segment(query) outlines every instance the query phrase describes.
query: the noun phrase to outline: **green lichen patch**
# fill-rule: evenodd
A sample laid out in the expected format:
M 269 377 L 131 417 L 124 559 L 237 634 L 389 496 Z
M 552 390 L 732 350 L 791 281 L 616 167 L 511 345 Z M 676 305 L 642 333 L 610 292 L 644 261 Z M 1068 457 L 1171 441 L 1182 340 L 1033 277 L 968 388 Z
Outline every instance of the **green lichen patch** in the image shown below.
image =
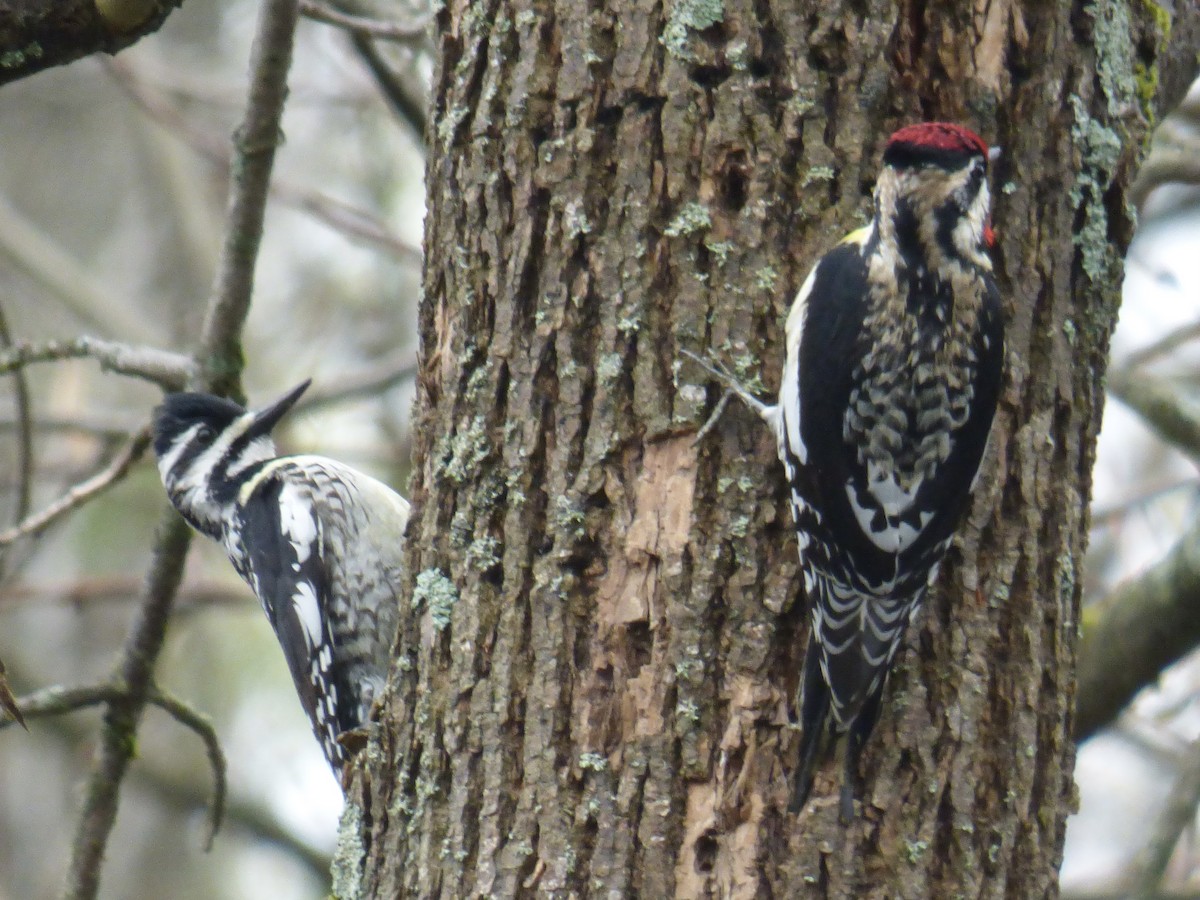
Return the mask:
M 450 624 L 452 611 L 459 598 L 455 584 L 440 570 L 435 568 L 425 570 L 418 574 L 411 602 L 414 609 L 419 609 L 423 604 L 427 606 L 434 628 L 440 632 Z
M 665 230 L 665 235 L 671 237 L 682 236 L 709 229 L 712 223 L 708 209 L 703 204 L 692 202 L 683 206 Z
M 1082 210 L 1083 222 L 1072 239 L 1080 252 L 1083 271 L 1090 281 L 1097 284 L 1107 282 L 1111 274 L 1110 269 L 1116 258 L 1108 243 L 1108 213 L 1102 201 L 1115 172 L 1122 149 L 1122 139 L 1116 132 L 1091 116 L 1080 98 L 1072 96 L 1070 100 L 1075 119 L 1072 129 L 1072 137 L 1081 154 L 1082 164 L 1070 191 L 1070 202 L 1074 208 Z
M 690 32 L 699 32 L 722 22 L 725 14 L 723 0 L 677 0 L 671 6 L 666 24 L 660 42 L 670 54 L 687 62 L 696 58 L 689 46 Z
M 348 802 L 343 810 L 339 824 L 335 854 L 331 865 L 332 895 L 337 900 L 358 900 L 361 895 L 361 878 L 366 856 L 366 850 L 362 840 L 362 810 L 357 804 Z

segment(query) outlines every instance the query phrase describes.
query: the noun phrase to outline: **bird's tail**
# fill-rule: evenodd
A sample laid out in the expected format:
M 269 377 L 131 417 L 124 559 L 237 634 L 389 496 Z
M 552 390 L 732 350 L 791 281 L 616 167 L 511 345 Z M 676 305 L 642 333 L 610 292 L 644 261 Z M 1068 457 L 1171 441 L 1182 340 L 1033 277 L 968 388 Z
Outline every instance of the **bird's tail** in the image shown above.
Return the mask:
M 830 692 L 820 668 L 820 651 L 814 636 L 810 635 L 805 657 L 800 714 L 802 732 L 799 763 L 790 810 L 797 814 L 804 806 L 812 787 L 814 765 L 826 731 L 830 708 Z

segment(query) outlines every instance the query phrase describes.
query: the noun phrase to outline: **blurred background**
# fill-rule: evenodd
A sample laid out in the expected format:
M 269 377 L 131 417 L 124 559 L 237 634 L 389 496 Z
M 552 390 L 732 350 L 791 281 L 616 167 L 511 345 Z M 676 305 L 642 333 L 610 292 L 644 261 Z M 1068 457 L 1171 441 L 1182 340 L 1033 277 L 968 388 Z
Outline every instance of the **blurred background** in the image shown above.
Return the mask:
M 86 334 L 188 352 L 199 327 L 218 253 L 227 187 L 229 137 L 242 110 L 255 3 L 183 4 L 162 30 L 114 59 L 91 58 L 0 89 L 0 307 L 13 339 L 34 343 Z M 277 434 L 285 450 L 314 450 L 343 460 L 405 490 L 423 204 L 422 112 L 432 55 L 423 37 L 373 42 L 312 20 L 301 22 L 284 131 L 246 338 L 246 389 L 256 405 L 311 375 L 315 388 Z M 103 872 L 102 897 L 312 900 L 326 896 L 341 795 L 301 712 L 273 634 L 253 597 L 211 541 L 195 540 L 158 683 L 212 718 L 229 763 L 229 811 L 210 853 L 201 850 L 211 777 L 200 740 L 156 709 L 148 711 Z M 0 549 L 0 654 L 17 695 L 56 685 L 95 684 L 108 677 L 129 623 L 165 499 L 148 457 L 123 480 L 36 539 Z M 1064 897 L 1114 897 L 1200 752 L 1200 657 L 1193 655 L 1171 668 L 1111 726 L 1084 744 L 1079 755 L 1080 812 L 1070 821 L 1063 875 Z M 1154 376 L 1195 416 L 1200 339 L 1200 189 L 1170 184 L 1182 171 L 1162 166 L 1141 188 L 1142 228 L 1131 250 L 1113 364 L 1127 374 Z M 1128 405 L 1109 403 L 1095 475 L 1093 532 L 1085 599 L 1092 604 L 1163 558 L 1198 519 L 1200 447 L 1180 449 Z M 40 900 L 58 895 L 99 723 L 99 713 L 85 711 L 0 730 L 0 900 Z M 158 402 L 159 389 L 82 361 L 41 363 L 25 370 L 33 428 L 32 509 L 40 509 L 109 463 Z M 0 532 L 20 510 L 20 392 L 5 375 L 0 393 Z M 1196 90 L 1156 137 L 1157 159 L 1200 158 L 1200 90 Z M 1200 896 L 1200 852 L 1193 833 L 1200 782 L 1162 883 L 1179 896 Z M 419 24 L 428 12 L 391 3 L 379 18 Z
M 0 97 L 0 306 L 14 340 L 35 343 L 85 334 L 191 352 L 210 290 L 223 228 L 231 134 L 242 114 L 257 3 L 184 3 L 160 31 L 113 59 L 94 57 L 5 86 Z M 285 450 L 319 450 L 405 490 L 423 209 L 423 153 L 409 109 L 386 98 L 378 77 L 422 103 L 431 61 L 423 39 L 369 44 L 367 53 L 342 29 L 302 19 L 246 340 L 246 389 L 252 404 L 262 404 L 309 375 L 315 380 L 309 396 L 276 434 Z M 197 538 L 157 679 L 162 687 L 212 718 L 228 761 L 230 813 L 209 854 L 201 851 L 212 778 L 200 740 L 157 709 L 148 709 L 103 871 L 101 896 L 109 898 L 324 898 L 342 795 L 300 709 L 279 647 L 257 602 L 213 542 Z M 0 655 L 17 696 L 53 685 L 96 684 L 109 676 L 135 607 L 165 497 L 148 453 L 127 478 L 38 537 L 0 553 Z M 85 711 L 0 730 L 0 900 L 58 897 L 101 714 Z M 108 464 L 162 396 L 155 385 L 102 371 L 94 360 L 42 363 L 25 370 L 33 423 L 34 511 Z M 18 504 L 18 405 L 12 377 L 0 376 L 0 532 L 11 524 Z M 428 12 L 389 3 L 389 20 L 423 23 Z

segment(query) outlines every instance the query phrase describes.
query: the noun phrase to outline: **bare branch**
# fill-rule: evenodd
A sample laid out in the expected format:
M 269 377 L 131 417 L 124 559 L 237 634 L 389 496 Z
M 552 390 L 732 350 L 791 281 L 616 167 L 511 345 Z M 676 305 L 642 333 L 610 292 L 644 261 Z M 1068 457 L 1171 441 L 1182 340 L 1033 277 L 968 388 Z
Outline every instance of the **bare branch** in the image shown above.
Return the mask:
M 268 0 L 262 8 L 251 61 L 251 80 L 244 118 L 235 135 L 235 156 L 223 247 L 214 284 L 213 298 L 206 312 L 200 342 L 204 352 L 198 358 L 204 376 L 196 383 L 221 394 L 241 394 L 238 384 L 243 364 L 241 334 L 252 296 L 255 263 L 261 240 L 263 220 L 276 149 L 280 141 L 280 126 L 287 89 L 286 84 L 298 14 L 297 0 Z
M 417 362 L 415 355 L 409 351 L 402 351 L 381 360 L 374 366 L 349 375 L 327 389 L 314 392 L 298 404 L 298 411 L 309 412 L 338 404 L 358 397 L 375 395 L 398 384 L 416 378 Z
M 273 181 L 270 188 L 271 196 L 304 211 L 334 230 L 397 256 L 418 267 L 422 260 L 421 250 L 392 232 L 377 215 L 320 192 L 282 181 Z M 128 67 L 114 60 L 108 66 L 117 81 L 135 103 L 150 117 L 164 126 L 172 136 L 186 141 L 189 147 L 226 172 L 231 168 L 230 156 L 224 144 L 216 141 L 205 131 L 197 127 L 172 104 L 139 82 Z
M 196 370 L 195 363 L 186 356 L 150 347 L 130 345 L 87 336 L 83 336 L 72 340 L 40 343 L 16 342 L 9 350 L 0 352 L 0 374 L 14 372 L 34 363 L 86 358 L 94 359 L 99 362 L 103 370 L 148 380 L 167 390 L 180 390 Z
M 8 682 L 6 669 L 2 660 L 0 660 L 0 708 L 7 713 L 12 720 L 19 724 L 28 732 L 28 727 L 17 701 L 12 692 Z M 4 727 L 1 722 L 0 727 Z
M 1154 683 L 1161 671 L 1200 643 L 1200 617 L 1195 613 L 1200 606 L 1200 523 L 1194 524 L 1162 561 L 1137 578 L 1119 585 L 1109 596 L 1086 607 L 1082 615 L 1083 631 L 1080 645 L 1075 736 L 1081 742 L 1113 720 L 1142 687 Z
M 49 582 L 18 582 L 5 585 L 0 601 L 0 609 L 15 607 L 24 604 L 58 604 L 76 608 L 99 603 L 132 603 L 140 593 L 141 582 L 133 576 L 98 576 L 63 583 Z M 177 595 L 177 610 L 181 612 L 188 608 L 223 606 L 258 611 L 258 606 L 244 585 L 240 588 L 214 580 L 182 584 Z
M 56 415 L 42 413 L 31 423 L 35 432 L 85 435 L 100 441 L 114 442 L 123 439 L 140 426 L 128 413 L 113 411 L 91 411 L 75 415 Z M 16 417 L 0 415 L 0 432 L 12 431 L 20 427 L 20 422 Z
M 14 370 L 12 374 L 18 427 L 17 432 L 17 451 L 18 486 L 17 499 L 13 516 L 13 524 L 18 523 L 28 515 L 30 509 L 33 475 L 31 404 L 27 378 L 22 370 Z M 0 307 L 0 344 L 11 349 L 14 342 L 2 307 Z M 4 570 L 0 564 L 0 573 Z
M 1146 200 L 1156 188 L 1169 184 L 1200 185 L 1200 142 L 1190 142 L 1183 146 L 1156 148 L 1145 161 L 1129 190 L 1128 199 L 1141 213 Z
M 279 132 L 298 13 L 297 0 L 263 0 L 250 61 L 251 80 L 245 114 L 237 135 L 226 227 L 220 259 L 196 357 L 200 369 L 188 384 L 225 395 L 241 396 L 240 375 L 243 365 L 241 336 L 251 300 L 255 262 L 261 238 L 264 210 Z M 190 540 L 190 531 L 173 509 L 165 513 L 141 605 L 122 650 L 118 676 L 129 694 L 106 705 L 100 744 L 77 829 L 64 894 L 65 900 L 95 900 L 103 858 L 117 810 L 119 789 L 134 748 L 141 716 L 151 691 L 153 672 L 162 647 Z
M 428 12 L 409 22 L 385 21 L 345 13 L 313 0 L 301 0 L 300 7 L 302 13 L 306 18 L 339 27 L 354 33 L 368 36 L 376 39 L 413 45 L 421 43 L 432 20 L 432 15 Z
M 59 518 L 101 493 L 123 478 L 133 464 L 139 460 L 149 446 L 149 428 L 145 427 L 131 437 L 130 441 L 108 466 L 90 478 L 73 487 L 62 497 L 42 510 L 28 517 L 16 525 L 0 533 L 0 547 L 9 546 L 22 537 L 39 533 Z
M 162 709 L 178 722 L 196 733 L 204 745 L 213 774 L 213 794 L 209 809 L 208 828 L 204 844 L 206 850 L 211 849 L 212 841 L 223 817 L 227 790 L 225 758 L 211 722 L 204 715 L 193 709 L 184 702 L 153 687 L 146 695 L 145 701 Z M 50 687 L 26 696 L 17 701 L 16 719 L 24 726 L 25 721 L 21 716 L 32 719 L 61 715 L 103 704 L 114 704 L 126 699 L 128 692 L 115 684 L 70 687 Z M 12 722 L 0 720 L 0 730 Z
M 1175 390 L 1163 379 L 1141 372 L 1133 376 L 1126 370 L 1110 371 L 1107 386 L 1110 394 L 1131 408 L 1165 441 L 1194 459 L 1200 456 L 1200 417 L 1187 408 Z
M 290 831 L 264 805 L 233 794 L 225 800 L 224 830 L 236 829 L 251 837 L 265 841 L 290 854 L 307 867 L 317 881 L 328 880 L 330 860 L 326 854 L 306 843 Z M 195 778 L 182 776 L 176 768 L 165 765 L 156 757 L 144 756 L 130 773 L 132 783 L 172 807 L 187 812 L 210 805 L 210 796 Z M 84 727 L 63 716 L 46 715 L 36 735 L 75 745 L 91 738 Z
M 147 697 L 148 701 L 166 712 L 180 724 L 192 730 L 203 742 L 212 773 L 213 790 L 204 845 L 206 851 L 211 850 L 214 837 L 220 827 L 224 814 L 227 791 L 226 770 L 226 761 L 211 721 L 182 701 L 160 690 L 155 690 Z
M 353 47 L 369 69 L 389 106 L 398 117 L 410 127 L 418 144 L 424 145 L 427 124 L 427 102 L 421 88 L 412 84 L 399 73 L 395 72 L 379 51 L 371 37 L 362 33 L 350 33 Z
M 317 192 L 281 184 L 273 192 L 281 200 L 292 204 L 350 238 L 354 238 L 388 252 L 419 268 L 423 259 L 421 250 L 392 232 L 382 220 L 368 212 L 354 207 L 341 200 Z
M 174 511 L 170 509 L 161 525 L 139 612 L 123 647 L 118 678 L 127 688 L 122 695 L 106 701 L 100 748 L 86 789 L 83 807 L 76 831 L 71 861 L 63 894 L 65 900 L 94 900 L 97 894 L 104 851 L 116 815 L 118 791 L 136 744 L 136 733 L 150 693 L 154 666 L 160 653 L 172 602 L 182 574 L 183 564 L 190 541 L 190 530 Z
M 1120 370 L 1120 374 L 1124 377 L 1131 377 L 1133 369 L 1167 354 L 1184 345 L 1200 337 L 1200 322 L 1195 322 L 1181 327 L 1172 331 L 1163 337 L 1127 356 Z

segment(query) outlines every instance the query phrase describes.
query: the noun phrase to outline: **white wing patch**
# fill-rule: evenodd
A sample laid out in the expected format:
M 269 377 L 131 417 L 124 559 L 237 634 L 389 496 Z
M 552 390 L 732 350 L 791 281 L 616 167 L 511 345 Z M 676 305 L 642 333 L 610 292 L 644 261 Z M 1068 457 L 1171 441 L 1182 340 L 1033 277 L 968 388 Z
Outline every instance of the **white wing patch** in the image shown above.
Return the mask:
M 799 383 L 800 353 L 803 330 L 807 312 L 807 304 L 813 288 L 820 262 L 812 269 L 798 292 L 789 312 L 786 324 L 785 334 L 787 353 L 783 372 L 778 405 L 777 438 L 782 452 L 785 444 L 802 465 L 807 463 L 807 450 L 801 438 Z
M 312 585 L 304 580 L 296 584 L 291 600 L 293 608 L 304 629 L 310 647 L 318 647 L 322 645 L 322 619 L 317 596 Z
M 292 483 L 284 482 L 279 495 L 281 527 L 284 535 L 289 541 L 300 564 L 306 562 L 311 554 L 318 550 L 318 524 L 313 514 L 311 502 Z

